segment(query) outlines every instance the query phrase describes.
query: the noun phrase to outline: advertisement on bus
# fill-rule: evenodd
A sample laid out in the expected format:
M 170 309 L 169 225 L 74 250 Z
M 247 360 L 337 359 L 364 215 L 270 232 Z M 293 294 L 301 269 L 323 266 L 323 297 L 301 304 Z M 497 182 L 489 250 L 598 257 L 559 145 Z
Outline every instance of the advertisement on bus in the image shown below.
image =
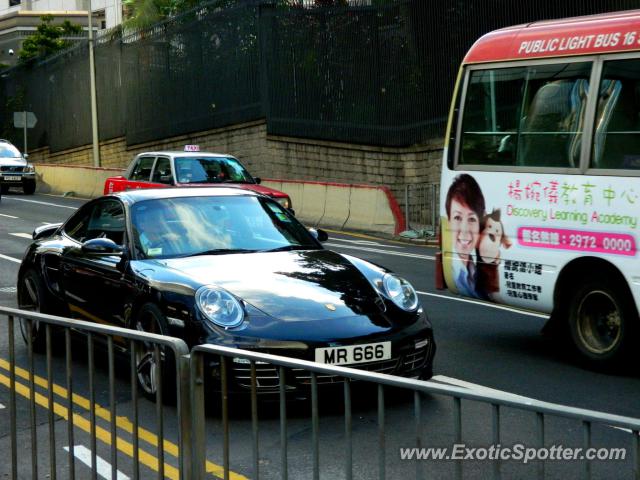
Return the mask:
M 453 292 L 476 298 L 544 310 L 552 304 L 553 275 L 560 264 L 577 255 L 605 256 L 611 261 L 634 259 L 637 249 L 636 233 L 638 225 L 637 207 L 640 203 L 640 191 L 636 192 L 629 182 L 621 178 L 567 175 L 503 174 L 484 172 L 448 172 L 442 186 L 442 233 L 443 267 L 446 284 Z

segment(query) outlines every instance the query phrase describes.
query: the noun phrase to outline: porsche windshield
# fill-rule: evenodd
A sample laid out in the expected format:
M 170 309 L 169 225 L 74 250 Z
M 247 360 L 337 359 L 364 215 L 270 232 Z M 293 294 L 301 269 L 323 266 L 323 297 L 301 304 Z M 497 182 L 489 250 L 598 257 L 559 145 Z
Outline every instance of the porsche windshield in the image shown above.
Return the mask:
M 278 251 L 298 249 L 316 249 L 321 248 L 308 231 L 289 213 L 277 203 L 269 199 L 252 196 L 204 196 L 161 199 L 140 201 L 131 207 L 131 218 L 135 247 L 140 258 L 168 258 L 209 254 L 240 253 L 262 251 Z
M 178 183 L 254 183 L 253 178 L 236 159 L 229 157 L 177 157 L 174 161 L 175 170 Z

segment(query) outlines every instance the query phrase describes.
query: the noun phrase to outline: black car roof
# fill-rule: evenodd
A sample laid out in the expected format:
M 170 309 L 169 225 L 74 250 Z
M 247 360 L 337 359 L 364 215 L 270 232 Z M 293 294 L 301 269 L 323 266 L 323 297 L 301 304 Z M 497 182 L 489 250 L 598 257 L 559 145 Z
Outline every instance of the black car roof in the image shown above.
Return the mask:
M 117 197 L 130 204 L 145 200 L 158 199 L 195 197 L 209 196 L 214 197 L 243 196 L 261 196 L 261 194 L 246 189 L 230 186 L 218 187 L 162 188 L 139 189 L 117 192 L 106 196 L 109 197 Z

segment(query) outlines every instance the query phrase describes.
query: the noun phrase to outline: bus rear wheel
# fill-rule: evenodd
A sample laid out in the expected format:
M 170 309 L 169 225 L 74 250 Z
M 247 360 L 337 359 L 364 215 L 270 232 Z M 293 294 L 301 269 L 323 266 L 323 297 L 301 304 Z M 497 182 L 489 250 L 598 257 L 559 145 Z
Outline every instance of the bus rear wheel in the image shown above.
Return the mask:
M 624 295 L 628 290 L 624 284 L 612 278 L 605 278 L 601 280 L 589 280 L 575 289 L 571 297 L 569 307 L 569 324 L 571 336 L 573 343 L 583 358 L 594 367 L 608 368 L 620 365 L 626 358 L 632 344 L 638 318 L 635 308 L 629 295 Z

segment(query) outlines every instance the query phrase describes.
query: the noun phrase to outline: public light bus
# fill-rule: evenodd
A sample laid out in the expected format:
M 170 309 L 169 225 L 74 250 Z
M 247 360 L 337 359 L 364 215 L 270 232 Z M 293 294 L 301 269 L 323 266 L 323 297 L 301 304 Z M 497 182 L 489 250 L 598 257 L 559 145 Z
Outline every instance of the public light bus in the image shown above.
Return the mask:
M 441 251 L 436 271 L 438 284 L 462 295 L 550 314 L 551 325 L 564 329 L 580 354 L 591 364 L 610 367 L 631 359 L 639 345 L 640 260 L 638 254 L 640 203 L 640 10 L 535 23 L 493 31 L 479 39 L 467 53 L 459 74 L 447 128 L 441 182 Z

